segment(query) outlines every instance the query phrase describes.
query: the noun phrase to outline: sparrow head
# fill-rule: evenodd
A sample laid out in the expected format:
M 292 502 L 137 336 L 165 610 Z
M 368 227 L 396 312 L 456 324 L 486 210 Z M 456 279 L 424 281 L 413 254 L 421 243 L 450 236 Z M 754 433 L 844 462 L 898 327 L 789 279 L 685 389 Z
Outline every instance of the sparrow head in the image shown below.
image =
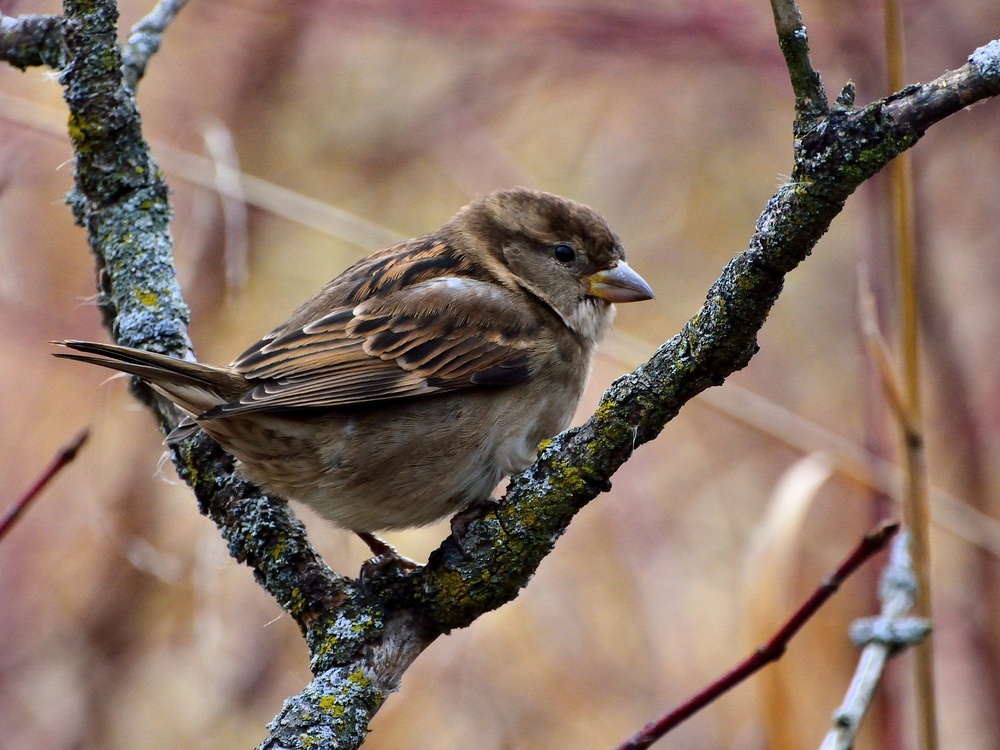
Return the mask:
M 612 303 L 651 299 L 654 295 L 647 283 L 625 263 L 622 242 L 599 214 L 588 206 L 553 194 L 517 188 L 494 192 L 467 206 L 449 223 L 470 239 L 472 245 L 487 249 L 502 283 L 523 288 L 555 311 L 574 332 L 594 341 L 599 340 L 610 324 L 613 312 Z

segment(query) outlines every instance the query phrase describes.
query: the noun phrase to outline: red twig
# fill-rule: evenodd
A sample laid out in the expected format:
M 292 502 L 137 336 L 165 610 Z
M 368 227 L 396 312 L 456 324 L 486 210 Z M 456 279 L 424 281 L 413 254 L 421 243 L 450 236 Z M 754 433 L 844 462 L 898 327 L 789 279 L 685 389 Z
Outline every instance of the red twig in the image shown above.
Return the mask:
M 771 639 L 736 667 L 661 719 L 651 723 L 620 745 L 616 750 L 640 750 L 648 748 L 665 734 L 705 706 L 783 654 L 789 641 L 820 607 L 834 594 L 845 579 L 870 558 L 885 547 L 900 528 L 897 522 L 886 522 L 865 535 L 856 547 L 831 576 L 824 580 L 820 585 Z
M 40 493 L 60 470 L 75 459 L 78 452 L 89 436 L 89 430 L 84 430 L 69 444 L 61 449 L 42 473 L 17 501 L 11 506 L 0 522 L 0 540 L 4 537 L 34 498 Z

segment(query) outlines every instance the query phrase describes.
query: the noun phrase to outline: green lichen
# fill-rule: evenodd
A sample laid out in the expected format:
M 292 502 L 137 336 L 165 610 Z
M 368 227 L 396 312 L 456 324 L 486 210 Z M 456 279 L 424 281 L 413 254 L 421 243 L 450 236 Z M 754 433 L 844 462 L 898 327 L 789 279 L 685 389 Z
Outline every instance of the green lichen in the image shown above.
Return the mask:
M 274 562 L 278 562 L 287 550 L 288 541 L 287 534 L 281 532 L 272 545 L 270 552 L 270 556 Z
M 68 120 L 68 133 L 73 144 L 77 152 L 78 156 L 86 156 L 88 153 L 87 145 L 88 135 L 88 128 L 82 115 L 74 111 L 71 111 Z
M 444 570 L 434 575 L 433 583 L 438 605 L 445 611 L 465 610 L 477 602 L 477 597 L 474 597 L 467 581 L 462 575 L 460 571 L 454 570 Z
M 381 614 L 372 608 L 357 608 L 350 601 L 339 608 L 331 610 L 311 625 L 306 633 L 311 653 L 311 668 L 316 674 L 353 660 L 358 652 L 366 643 L 376 642 L 384 626 Z
M 110 49 L 105 49 L 101 57 L 101 63 L 107 73 L 115 73 L 120 69 L 121 61 L 117 48 L 108 48 Z
M 289 600 L 287 604 L 287 608 L 289 612 L 294 617 L 300 615 L 306 608 L 306 601 L 300 589 L 294 586 L 289 593 Z
M 188 484 L 193 487 L 198 485 L 200 480 L 200 473 L 192 451 L 185 450 L 180 453 L 183 460 L 183 471 L 186 476 Z
M 361 669 L 357 669 L 348 674 L 348 682 L 360 689 L 365 690 L 371 689 L 373 682 Z
M 313 656 L 317 659 L 328 656 L 338 647 L 340 640 L 335 634 L 328 632 L 316 642 L 313 648 Z
M 568 497 L 584 491 L 587 486 L 580 469 L 576 465 L 564 460 L 551 460 L 549 465 L 553 468 L 548 480 L 553 491 L 564 497 Z
M 339 718 L 344 715 L 344 707 L 338 703 L 336 698 L 333 696 L 327 695 L 320 698 L 319 703 L 319 707 L 324 711 L 334 716 Z

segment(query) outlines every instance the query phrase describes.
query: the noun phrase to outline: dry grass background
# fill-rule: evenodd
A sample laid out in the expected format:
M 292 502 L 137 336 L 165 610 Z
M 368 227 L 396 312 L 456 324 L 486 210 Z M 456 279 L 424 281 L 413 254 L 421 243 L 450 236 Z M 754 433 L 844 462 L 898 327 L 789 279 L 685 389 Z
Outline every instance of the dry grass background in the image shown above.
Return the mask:
M 259 208 L 249 209 L 245 287 L 226 290 L 226 231 L 217 194 L 171 174 L 167 147 L 204 154 L 203 134 L 221 123 L 230 130 L 242 169 L 407 236 L 432 229 L 477 193 L 515 184 L 532 185 L 588 202 L 607 216 L 627 244 L 630 262 L 659 293 L 656 301 L 623 308 L 579 412 L 584 419 L 607 384 L 680 328 L 728 258 L 744 248 L 757 215 L 790 166 L 791 94 L 765 3 L 735 0 L 698 3 L 587 0 L 195 2 L 173 25 L 139 92 L 145 127 L 174 187 L 178 268 L 193 315 L 191 331 L 202 360 L 226 362 L 366 250 Z M 59 87 L 47 72 L 0 69 L 0 483 L 10 500 L 83 425 L 93 426 L 90 444 L 0 546 L 0 741 L 4 748 L 231 748 L 255 746 L 283 699 L 308 681 L 307 651 L 293 624 L 227 555 L 220 537 L 167 465 L 153 421 L 105 373 L 50 358 L 48 339 L 105 337 L 93 301 L 93 268 L 84 237 L 61 202 L 72 181 Z M 366 749 L 609 748 L 743 657 L 881 516 L 899 513 L 891 501 L 836 473 L 813 494 L 805 481 L 790 484 L 808 505 L 778 567 L 752 552 L 779 482 L 803 456 L 808 433 L 793 431 L 791 445 L 768 434 L 776 413 L 758 408 L 763 430 L 696 401 L 616 476 L 613 490 L 584 511 L 517 601 L 433 645 L 375 719 Z M 937 126 L 916 149 L 926 343 L 927 427 L 932 483 L 997 518 L 1000 440 L 1000 105 L 992 101 Z M 741 386 L 863 448 L 895 460 L 894 430 L 857 333 L 857 271 L 865 263 L 892 339 L 894 284 L 886 271 L 885 204 L 878 178 L 855 196 L 810 260 L 793 274 L 761 337 L 761 353 L 723 389 Z M 856 654 L 844 635 L 851 619 L 874 612 L 878 562 L 848 584 L 806 629 L 771 675 L 736 690 L 659 743 L 665 749 L 816 747 L 851 675 Z M 999 748 L 1000 568 L 996 556 L 937 526 L 933 534 L 942 748 Z M 853 78 L 862 103 L 882 94 L 881 9 L 873 0 L 805 1 L 815 60 L 831 92 Z M 1000 32 L 1000 8 L 988 0 L 924 0 L 908 8 L 909 79 L 930 79 Z M 904 656 L 892 673 L 858 748 L 911 748 L 910 668 Z M 337 571 L 353 572 L 365 557 L 361 543 L 302 511 L 314 541 Z M 424 557 L 448 531 L 443 525 L 391 536 L 407 555 Z M 56 2 L 6 2 L 8 13 L 59 12 Z M 123 1 L 125 29 L 149 10 L 149 3 Z

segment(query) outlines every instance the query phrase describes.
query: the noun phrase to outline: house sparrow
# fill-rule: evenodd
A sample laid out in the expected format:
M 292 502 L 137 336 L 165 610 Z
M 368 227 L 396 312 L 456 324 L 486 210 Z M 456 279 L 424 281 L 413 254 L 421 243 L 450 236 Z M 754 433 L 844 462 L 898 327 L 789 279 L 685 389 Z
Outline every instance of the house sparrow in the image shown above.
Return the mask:
M 589 207 L 555 195 L 523 189 L 497 191 L 466 206 L 436 231 L 375 253 L 354 264 L 293 313 L 289 319 L 225 367 L 193 363 L 142 350 L 77 340 L 60 343 L 83 354 L 56 354 L 136 375 L 191 416 L 181 433 L 200 427 L 239 460 L 241 474 L 270 493 L 303 502 L 337 525 L 357 532 L 374 546 L 370 532 L 427 525 L 486 498 L 503 477 L 523 470 L 534 460 L 539 442 L 567 427 L 589 377 L 594 350 L 613 320 L 613 303 L 652 299 L 651 287 L 625 263 L 623 245 L 601 216 Z

